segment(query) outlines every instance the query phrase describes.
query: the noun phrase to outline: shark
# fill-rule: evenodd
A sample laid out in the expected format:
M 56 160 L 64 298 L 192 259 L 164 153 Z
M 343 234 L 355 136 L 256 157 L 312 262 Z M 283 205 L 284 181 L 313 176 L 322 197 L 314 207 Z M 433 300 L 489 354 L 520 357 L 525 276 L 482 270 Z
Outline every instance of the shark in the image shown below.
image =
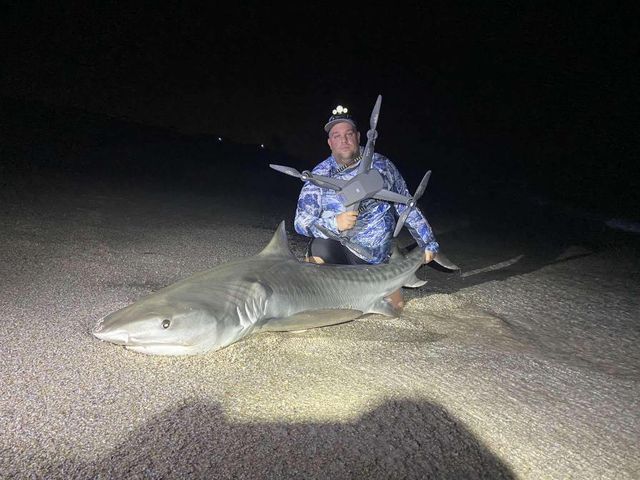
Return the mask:
M 403 286 L 416 288 L 426 284 L 414 275 L 423 263 L 423 250 L 417 247 L 406 255 L 394 255 L 389 263 L 377 265 L 321 265 L 298 260 L 289 248 L 284 220 L 279 225 L 267 246 L 256 255 L 221 264 L 209 270 L 197 273 L 148 295 L 128 306 L 106 316 L 99 321 L 91 333 L 100 340 L 123 346 L 132 351 L 152 355 L 194 355 L 219 350 L 258 332 L 297 331 L 340 324 L 370 313 L 394 316 L 399 314 L 385 298 Z

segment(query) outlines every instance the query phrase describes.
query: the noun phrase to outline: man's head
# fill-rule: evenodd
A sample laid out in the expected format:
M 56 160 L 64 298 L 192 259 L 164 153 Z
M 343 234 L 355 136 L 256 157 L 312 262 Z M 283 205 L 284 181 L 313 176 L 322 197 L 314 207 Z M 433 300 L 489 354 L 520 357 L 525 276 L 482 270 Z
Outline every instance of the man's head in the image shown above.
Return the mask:
M 333 114 L 325 126 L 325 130 L 328 134 L 328 144 L 334 157 L 339 163 L 348 164 L 359 154 L 359 146 L 360 136 L 355 123 L 344 107 L 338 106 L 333 112 Z

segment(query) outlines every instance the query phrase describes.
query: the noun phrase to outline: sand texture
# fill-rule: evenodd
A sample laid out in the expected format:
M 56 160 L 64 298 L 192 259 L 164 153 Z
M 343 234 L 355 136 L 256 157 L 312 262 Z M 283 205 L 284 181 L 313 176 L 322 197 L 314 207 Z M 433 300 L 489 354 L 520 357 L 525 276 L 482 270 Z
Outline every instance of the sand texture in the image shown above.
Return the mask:
M 639 478 L 640 472 L 640 259 L 634 237 L 569 234 L 531 218 L 540 228 L 528 230 L 435 212 L 429 217 L 448 256 L 463 267 L 463 274 L 447 274 L 424 266 L 419 273 L 429 284 L 406 294 L 407 306 L 401 319 L 370 315 L 345 324 L 297 333 L 258 334 L 220 351 L 194 357 L 160 357 L 138 354 L 94 338 L 89 332 L 101 317 L 173 282 L 231 259 L 255 254 L 264 247 L 281 219 L 286 219 L 292 250 L 300 258 L 305 239 L 291 233 L 294 199 L 273 197 L 268 201 L 103 186 L 72 191 L 51 191 L 7 198 L 0 206 L 0 478 L 507 478 Z

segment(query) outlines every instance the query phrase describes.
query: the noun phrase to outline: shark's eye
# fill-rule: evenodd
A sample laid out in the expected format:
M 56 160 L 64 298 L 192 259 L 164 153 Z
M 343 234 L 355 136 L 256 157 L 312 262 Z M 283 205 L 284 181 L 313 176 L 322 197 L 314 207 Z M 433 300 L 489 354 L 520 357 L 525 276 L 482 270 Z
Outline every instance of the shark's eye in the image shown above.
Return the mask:
M 162 327 L 165 329 L 169 328 L 169 327 L 171 323 L 169 319 L 164 319 L 162 323 Z

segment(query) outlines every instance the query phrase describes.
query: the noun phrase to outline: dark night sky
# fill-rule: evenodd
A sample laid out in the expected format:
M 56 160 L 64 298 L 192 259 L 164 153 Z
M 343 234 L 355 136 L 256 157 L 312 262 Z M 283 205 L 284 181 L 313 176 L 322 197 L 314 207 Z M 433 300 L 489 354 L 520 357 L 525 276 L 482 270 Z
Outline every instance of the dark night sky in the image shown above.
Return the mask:
M 5 35 L 0 93 L 6 97 L 43 101 L 51 105 L 68 106 L 186 132 L 220 135 L 245 143 L 283 144 L 287 151 L 313 165 L 327 153 L 321 126 L 335 104 L 347 104 L 363 124 L 379 92 L 384 97 L 377 149 L 400 163 L 418 162 L 454 173 L 487 169 L 535 183 L 546 177 L 548 185 L 561 189 L 570 184 L 584 190 L 602 188 L 607 194 L 637 187 L 638 63 L 639 50 L 632 13 L 618 4 L 542 7 L 531 2 L 505 2 L 498 6 L 419 2 L 402 7 L 390 4 L 357 10 L 343 5 L 310 4 L 281 11 L 265 2 L 227 10 L 191 5 L 131 7 L 64 1 L 62 5 L 4 7 Z

